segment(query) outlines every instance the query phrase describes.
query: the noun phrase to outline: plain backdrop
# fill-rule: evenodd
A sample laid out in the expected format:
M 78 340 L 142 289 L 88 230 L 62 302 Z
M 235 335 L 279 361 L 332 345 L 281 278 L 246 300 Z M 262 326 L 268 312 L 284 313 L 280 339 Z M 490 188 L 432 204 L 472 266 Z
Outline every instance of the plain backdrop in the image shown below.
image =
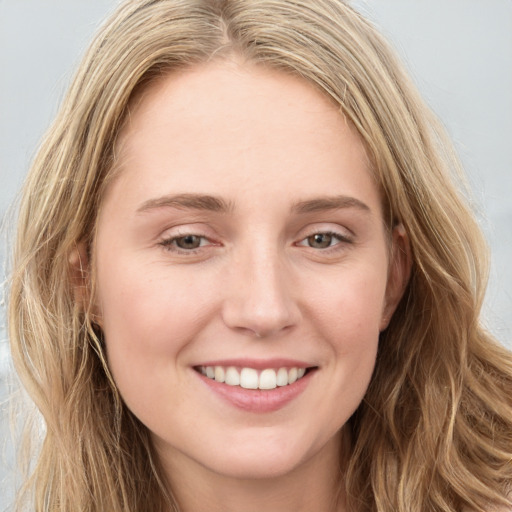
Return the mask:
M 475 210 L 490 243 L 492 252 L 491 279 L 485 306 L 484 322 L 500 341 L 512 348 L 512 10 L 512 0 L 355 0 L 353 4 L 375 22 L 396 47 L 428 103 L 441 118 L 454 140 L 468 173 L 475 195 Z M 33 157 L 39 141 L 55 113 L 78 62 L 99 23 L 116 5 L 115 0 L 0 0 L 0 219 L 12 202 Z M 10 369 L 3 313 L 0 305 L 0 438 L 8 440 L 6 421 L 6 377 Z M 6 510 L 12 495 L 12 447 L 7 440 L 0 464 L 0 511 Z M 3 239 L 0 243 L 0 262 L 5 248 Z

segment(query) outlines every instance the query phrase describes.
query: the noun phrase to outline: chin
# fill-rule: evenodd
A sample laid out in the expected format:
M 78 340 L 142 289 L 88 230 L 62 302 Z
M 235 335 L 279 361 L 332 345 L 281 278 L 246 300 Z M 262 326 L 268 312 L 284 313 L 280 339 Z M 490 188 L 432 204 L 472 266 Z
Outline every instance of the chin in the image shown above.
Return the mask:
M 325 443 L 312 443 L 306 439 L 291 439 L 288 435 L 288 439 L 284 438 L 273 439 L 263 443 L 261 438 L 256 442 L 252 443 L 248 440 L 242 443 L 233 443 L 230 448 L 220 453 L 212 453 L 209 462 L 204 458 L 202 463 L 208 466 L 214 472 L 229 478 L 233 478 L 241 480 L 259 480 L 280 478 L 293 473 L 310 464 L 314 464 L 317 457 L 325 458 L 326 453 L 332 454 L 340 452 L 329 442 Z
M 290 458 L 266 456 L 260 457 L 256 460 L 252 457 L 241 457 L 220 461 L 211 468 L 214 472 L 222 475 L 225 477 L 240 480 L 263 480 L 280 478 L 292 473 L 300 466 L 301 461 Z

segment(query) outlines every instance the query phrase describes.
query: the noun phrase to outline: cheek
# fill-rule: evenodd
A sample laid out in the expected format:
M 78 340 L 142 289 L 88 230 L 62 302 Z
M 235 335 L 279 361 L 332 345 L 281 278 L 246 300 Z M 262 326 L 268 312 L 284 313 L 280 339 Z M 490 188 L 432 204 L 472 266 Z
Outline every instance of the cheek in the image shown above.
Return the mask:
M 169 346 L 169 339 L 178 340 L 185 337 L 188 330 L 202 324 L 202 318 L 207 310 L 206 305 L 209 301 L 207 291 L 202 285 L 202 294 L 199 290 L 202 284 L 198 278 L 196 283 L 189 273 L 157 270 L 159 266 L 145 263 L 138 265 L 136 261 L 123 264 L 112 265 L 107 262 L 98 271 L 98 281 L 101 285 L 98 291 L 99 306 L 105 334 L 111 338 L 110 343 L 137 346 L 143 344 L 145 350 L 166 350 Z
M 144 272 L 135 269 L 135 265 L 123 265 L 118 261 L 115 267 L 107 262 L 98 268 L 98 281 L 101 285 L 98 291 L 98 296 L 109 366 L 121 393 L 130 408 L 138 409 L 143 403 L 147 409 L 159 406 L 151 403 L 170 385 L 169 379 L 173 380 L 179 370 L 180 357 L 189 342 L 202 327 L 213 304 L 206 294 L 197 292 L 198 284 L 170 272 L 157 275 L 150 264 L 144 266 Z
M 346 351 L 356 350 L 368 343 L 374 343 L 378 340 L 385 301 L 386 279 L 386 270 L 383 264 L 351 271 L 341 272 L 324 280 L 324 283 L 311 289 L 310 293 L 315 298 L 309 302 L 310 307 L 314 307 L 314 315 L 317 319 L 318 326 L 340 351 Z
M 306 316 L 311 321 L 316 345 L 324 348 L 324 371 L 328 385 L 324 386 L 321 397 L 317 399 L 315 407 L 317 418 L 324 418 L 326 436 L 330 436 L 344 425 L 359 406 L 365 395 L 374 370 L 379 340 L 379 327 L 385 294 L 386 280 L 385 265 L 363 265 L 359 262 L 351 266 L 338 267 L 329 275 L 325 275 L 320 279 L 317 272 L 314 287 L 311 278 L 302 282 L 308 298 Z
M 311 304 L 315 306 L 314 314 L 316 329 L 328 343 L 332 362 L 335 367 L 332 386 L 337 397 L 342 396 L 348 407 L 339 412 L 344 414 L 348 411 L 350 415 L 358 406 L 365 394 L 374 369 L 378 347 L 386 284 L 386 275 L 378 265 L 359 272 L 340 273 L 339 278 L 330 280 L 323 288 L 322 294 L 317 294 Z M 346 421 L 347 417 L 343 416 L 342 420 Z

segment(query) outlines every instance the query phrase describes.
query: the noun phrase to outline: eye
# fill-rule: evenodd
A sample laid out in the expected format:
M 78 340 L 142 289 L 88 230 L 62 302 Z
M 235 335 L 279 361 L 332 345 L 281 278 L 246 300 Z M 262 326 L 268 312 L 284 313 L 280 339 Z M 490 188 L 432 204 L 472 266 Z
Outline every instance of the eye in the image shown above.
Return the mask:
M 188 235 L 174 239 L 174 244 L 181 249 L 195 249 L 201 246 L 204 239 L 205 238 L 200 236 L 194 235 Z
M 161 245 L 171 250 L 175 249 L 185 251 L 192 251 L 199 248 L 210 244 L 209 240 L 205 237 L 200 235 L 190 234 L 185 235 L 171 238 L 161 241 Z
M 337 245 L 342 242 L 350 242 L 345 236 L 335 233 L 331 232 L 321 232 L 319 233 L 315 233 L 300 241 L 297 245 L 309 247 L 315 249 L 326 249 Z

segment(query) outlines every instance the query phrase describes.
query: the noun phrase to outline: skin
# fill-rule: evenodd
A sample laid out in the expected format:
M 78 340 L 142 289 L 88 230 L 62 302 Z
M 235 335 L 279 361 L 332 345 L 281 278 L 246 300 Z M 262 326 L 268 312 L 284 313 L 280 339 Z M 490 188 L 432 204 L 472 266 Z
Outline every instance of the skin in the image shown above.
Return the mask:
M 406 235 L 400 225 L 390 234 L 383 225 L 379 193 L 361 139 L 332 103 L 305 81 L 260 67 L 223 61 L 197 67 L 165 77 L 145 91 L 134 105 L 119 142 L 119 174 L 106 193 L 100 211 L 93 254 L 97 291 L 94 301 L 99 323 L 104 332 L 109 364 L 123 399 L 136 416 L 147 426 L 172 489 L 183 511 L 221 511 L 343 511 L 343 498 L 337 499 L 340 459 L 348 448 L 343 426 L 363 399 L 374 368 L 380 330 L 385 328 L 401 296 L 407 278 L 409 263 Z M 274 412 L 243 411 L 212 392 L 194 367 L 208 361 L 234 358 L 260 361 L 275 358 L 293 358 L 316 368 L 300 395 Z M 191 240 L 200 243 L 196 249 L 178 247 Z M 196 195 L 214 197 L 217 201 L 197 200 Z M 323 233 L 321 245 L 312 237 Z

